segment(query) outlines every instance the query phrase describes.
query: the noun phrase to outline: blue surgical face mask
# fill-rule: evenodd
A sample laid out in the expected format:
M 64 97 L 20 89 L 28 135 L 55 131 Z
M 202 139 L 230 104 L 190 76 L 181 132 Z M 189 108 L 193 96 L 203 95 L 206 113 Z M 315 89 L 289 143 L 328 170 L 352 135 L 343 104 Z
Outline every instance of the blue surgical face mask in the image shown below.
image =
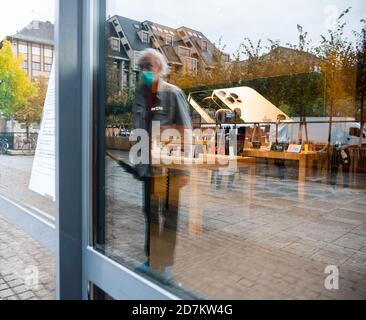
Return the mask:
M 155 80 L 155 76 L 153 72 L 149 71 L 143 71 L 140 78 L 142 83 L 147 85 L 148 86 L 152 86 Z

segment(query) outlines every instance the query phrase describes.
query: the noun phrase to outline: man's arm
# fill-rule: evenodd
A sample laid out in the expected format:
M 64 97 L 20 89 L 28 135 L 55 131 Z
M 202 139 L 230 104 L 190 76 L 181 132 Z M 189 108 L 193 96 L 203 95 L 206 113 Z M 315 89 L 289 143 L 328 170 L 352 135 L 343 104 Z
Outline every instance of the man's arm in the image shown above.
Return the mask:
M 145 98 L 141 89 L 137 89 L 135 93 L 134 104 L 133 102 L 132 111 L 133 117 L 134 129 L 146 129 L 145 126 L 144 122 L 146 110 L 146 107 Z

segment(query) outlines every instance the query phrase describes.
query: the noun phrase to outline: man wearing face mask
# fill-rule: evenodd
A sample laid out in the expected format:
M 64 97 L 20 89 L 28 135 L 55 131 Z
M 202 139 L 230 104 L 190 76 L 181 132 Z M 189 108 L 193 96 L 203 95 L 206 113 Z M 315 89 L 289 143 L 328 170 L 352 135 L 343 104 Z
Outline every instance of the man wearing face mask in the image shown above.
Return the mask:
M 159 122 L 162 131 L 167 128 L 179 130 L 183 140 L 185 129 L 192 129 L 189 108 L 185 94 L 178 88 L 166 82 L 162 79 L 168 72 L 168 66 L 165 59 L 161 53 L 153 49 L 146 49 L 141 53 L 138 63 L 141 71 L 140 82 L 136 90 L 133 111 L 135 129 L 144 129 L 149 135 L 149 164 L 137 164 L 136 168 L 140 179 L 144 181 L 144 209 L 146 225 L 145 250 L 147 261 L 138 270 L 158 272 L 163 278 L 162 280 L 172 280 L 174 256 L 178 220 L 179 198 L 179 191 L 188 181 L 188 175 L 184 170 L 172 169 L 162 166 L 155 167 L 151 166 L 152 134 L 152 122 Z

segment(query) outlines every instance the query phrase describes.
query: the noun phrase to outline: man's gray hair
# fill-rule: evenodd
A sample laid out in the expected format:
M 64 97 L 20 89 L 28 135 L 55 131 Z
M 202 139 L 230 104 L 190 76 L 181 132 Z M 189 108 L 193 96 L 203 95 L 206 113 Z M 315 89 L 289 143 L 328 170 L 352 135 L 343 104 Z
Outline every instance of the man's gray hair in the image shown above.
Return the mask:
M 150 48 L 146 48 L 148 49 L 143 50 L 140 55 L 136 63 L 140 66 L 144 64 L 148 59 L 149 61 L 149 56 L 154 56 L 157 60 L 160 66 L 160 75 L 162 76 L 166 76 L 169 72 L 169 67 L 167 62 L 164 56 L 157 50 Z

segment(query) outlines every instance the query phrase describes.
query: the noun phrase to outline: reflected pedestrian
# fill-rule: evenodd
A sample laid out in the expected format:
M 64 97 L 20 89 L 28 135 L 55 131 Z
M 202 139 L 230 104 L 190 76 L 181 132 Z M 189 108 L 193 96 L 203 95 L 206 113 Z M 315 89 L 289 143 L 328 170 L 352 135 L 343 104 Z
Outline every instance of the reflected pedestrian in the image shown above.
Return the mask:
M 192 128 L 189 112 L 189 108 L 186 97 L 180 89 L 164 81 L 163 77 L 168 73 L 168 66 L 165 59 L 161 53 L 153 49 L 146 49 L 141 54 L 138 62 L 141 72 L 139 85 L 136 90 L 133 112 L 135 129 L 143 129 L 149 134 L 149 164 L 141 164 L 136 167 L 139 175 L 144 182 L 144 209 L 146 225 L 145 252 L 147 259 L 142 268 L 157 271 L 166 279 L 171 279 L 177 233 L 180 189 L 188 182 L 188 174 L 184 170 L 151 165 L 152 137 L 152 122 L 159 122 L 162 130 L 174 128 L 180 132 L 181 137 L 184 137 L 184 129 Z

